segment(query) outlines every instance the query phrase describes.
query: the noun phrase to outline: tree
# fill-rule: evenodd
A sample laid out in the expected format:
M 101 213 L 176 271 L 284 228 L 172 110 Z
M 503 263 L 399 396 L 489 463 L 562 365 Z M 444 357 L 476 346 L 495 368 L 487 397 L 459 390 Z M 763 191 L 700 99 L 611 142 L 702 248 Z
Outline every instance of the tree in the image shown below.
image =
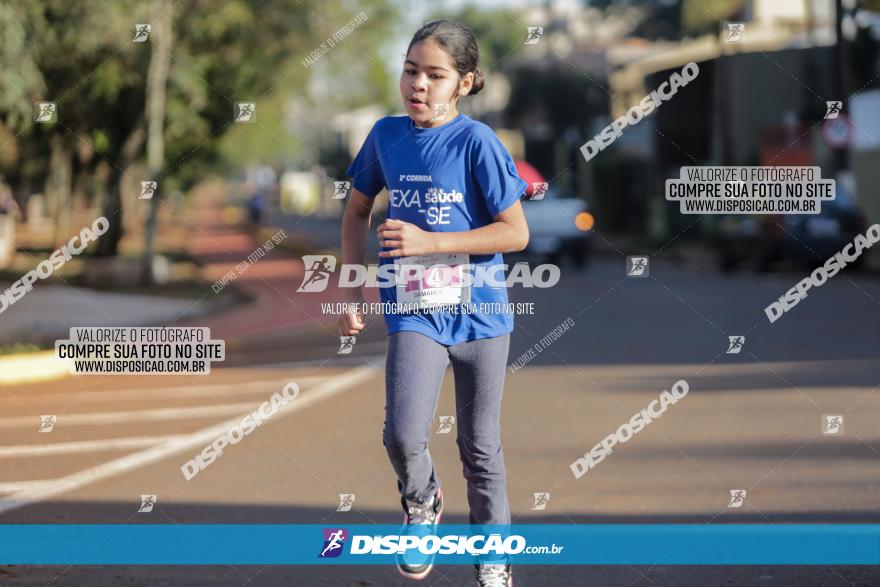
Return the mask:
M 305 79 L 311 74 L 295 64 L 360 11 L 343 0 L 320 3 L 315 0 L 231 0 L 221 3 L 204 0 L 178 0 L 174 5 L 173 50 L 163 57 L 150 42 L 133 43 L 135 24 L 148 23 L 158 16 L 142 3 L 124 14 L 111 5 L 45 0 L 38 3 L 0 4 L 0 31 L 4 44 L 0 56 L 0 113 L 3 127 L 14 135 L 13 146 L 0 145 L 0 169 L 19 195 L 49 180 L 56 215 L 70 208 L 69 193 L 75 172 L 104 178 L 99 169 L 109 168 L 102 208 L 112 227 L 99 241 L 99 255 L 115 255 L 122 233 L 123 185 L 147 179 L 132 177 L 131 170 L 144 155 L 148 124 L 161 129 L 161 138 L 149 141 L 164 156 L 151 158 L 150 176 L 162 181 L 196 181 L 201 164 L 216 157 L 218 138 L 232 128 L 234 101 L 263 101 L 293 77 Z M 393 19 L 374 16 L 389 13 L 384 5 L 369 9 L 371 18 L 358 29 L 370 32 L 370 43 L 393 25 Z M 33 123 L 32 104 L 38 100 L 57 102 L 59 121 L 50 125 Z M 164 99 L 157 92 L 147 108 L 148 83 L 155 88 L 165 87 Z M 161 204 L 161 186 L 153 206 Z M 363 99 L 353 94 L 351 102 Z
M 0 102 L 5 124 L 14 132 L 17 156 L 3 169 L 15 191 L 36 189 L 45 181 L 52 215 L 56 220 L 56 242 L 66 231 L 65 218 L 70 208 L 69 198 L 75 162 L 80 173 L 91 173 L 101 158 L 114 169 L 108 181 L 109 188 L 104 207 L 110 221 L 110 230 L 100 241 L 102 249 L 114 249 L 121 232 L 120 208 L 113 205 L 115 187 L 121 177 L 120 161 L 125 165 L 124 151 L 132 152 L 131 159 L 136 155 L 138 121 L 142 111 L 142 95 L 139 70 L 143 68 L 142 52 L 131 49 L 128 27 L 106 19 L 106 15 L 80 3 L 47 0 L 39 3 L 4 4 L 0 9 L 0 29 L 4 34 L 4 49 L 0 54 L 0 66 L 6 75 L 0 76 Z M 36 101 L 56 102 L 57 123 L 36 124 L 32 112 Z M 74 152 L 87 153 L 74 162 Z
M 154 28 L 153 44 L 147 78 L 146 117 L 148 124 L 147 147 L 147 174 L 149 182 L 157 182 L 160 170 L 164 162 L 164 135 L 166 88 L 173 44 L 172 29 L 173 5 L 171 0 L 154 0 L 151 18 Z M 145 285 L 152 285 L 155 280 L 153 269 L 154 245 L 157 213 L 161 191 L 150 200 L 150 210 L 145 232 L 143 280 Z

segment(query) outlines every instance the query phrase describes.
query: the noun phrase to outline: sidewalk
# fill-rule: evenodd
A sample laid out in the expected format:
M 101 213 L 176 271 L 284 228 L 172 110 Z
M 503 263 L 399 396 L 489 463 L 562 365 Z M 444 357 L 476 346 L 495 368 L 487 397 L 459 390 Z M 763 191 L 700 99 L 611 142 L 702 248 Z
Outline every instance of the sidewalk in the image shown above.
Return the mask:
M 65 336 L 71 326 L 138 326 L 159 325 L 206 326 L 211 327 L 212 337 L 227 340 L 227 350 L 281 348 L 301 348 L 304 335 L 310 332 L 326 334 L 328 343 L 337 344 L 336 316 L 321 314 L 321 302 L 342 302 L 342 293 L 332 282 L 325 293 L 296 293 L 305 271 L 301 260 L 283 246 L 297 239 L 290 231 L 282 243 L 239 273 L 234 269 L 263 244 L 245 227 L 231 224 L 222 217 L 227 204 L 219 194 L 203 189 L 196 191 L 187 211 L 185 251 L 199 267 L 199 278 L 204 284 L 204 295 L 199 299 L 161 297 L 138 294 L 109 292 L 65 285 L 41 284 L 4 313 L 0 344 L 30 342 L 45 345 Z M 68 365 L 50 351 L 0 356 L 0 379 L 7 384 L 60 378 L 68 374 Z M 211 286 L 230 271 L 234 277 L 224 288 L 218 283 L 216 293 Z M 277 230 L 262 229 L 259 236 L 265 243 Z M 234 298 L 248 299 L 244 304 Z

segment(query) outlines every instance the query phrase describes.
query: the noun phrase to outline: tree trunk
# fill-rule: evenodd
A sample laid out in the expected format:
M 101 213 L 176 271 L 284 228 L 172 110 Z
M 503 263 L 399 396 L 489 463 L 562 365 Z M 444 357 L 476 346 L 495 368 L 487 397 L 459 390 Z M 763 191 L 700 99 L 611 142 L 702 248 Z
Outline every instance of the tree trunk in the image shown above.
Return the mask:
M 125 207 L 122 198 L 123 184 L 126 180 L 126 175 L 115 166 L 111 164 L 108 185 L 108 191 L 104 201 L 103 214 L 109 221 L 109 230 L 99 239 L 97 255 L 101 257 L 111 257 L 117 255 L 118 245 L 125 233 L 123 220 Z M 140 154 L 145 137 L 142 121 L 138 121 L 119 153 L 114 159 L 118 161 L 123 170 L 128 170 Z
M 167 80 L 170 66 L 172 43 L 172 0 L 154 0 L 152 9 L 153 21 L 151 55 L 147 79 L 146 114 L 148 126 L 147 151 L 148 180 L 158 182 L 160 171 L 164 162 L 164 123 Z M 150 203 L 150 210 L 145 229 L 144 262 L 142 282 L 146 285 L 154 284 L 153 260 L 155 244 L 156 220 L 162 189 L 158 184 Z
M 124 233 L 122 224 L 121 185 L 122 174 L 112 164 L 103 209 L 103 216 L 109 220 L 109 226 L 107 232 L 98 239 L 97 256 L 103 258 L 112 257 L 117 254 L 118 245 Z
M 52 249 L 60 246 L 66 235 L 70 216 L 70 199 L 72 175 L 72 153 L 60 134 L 53 134 L 50 139 L 50 172 L 47 190 L 49 198 L 49 207 L 50 215 L 53 219 L 54 227 L 52 237 Z

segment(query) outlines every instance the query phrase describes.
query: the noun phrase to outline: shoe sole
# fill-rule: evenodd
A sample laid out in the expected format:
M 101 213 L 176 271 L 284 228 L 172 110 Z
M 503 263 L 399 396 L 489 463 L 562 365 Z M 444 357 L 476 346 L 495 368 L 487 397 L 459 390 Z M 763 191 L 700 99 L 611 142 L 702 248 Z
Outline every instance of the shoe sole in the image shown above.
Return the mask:
M 514 583 L 512 575 L 512 573 L 507 587 L 514 587 Z M 477 582 L 476 585 L 476 587 L 480 587 L 479 582 Z
M 397 567 L 398 572 L 402 577 L 414 580 L 421 580 L 428 576 L 434 567 L 433 558 L 431 563 L 425 570 L 418 573 L 410 573 L 403 570 L 398 563 Z M 443 509 L 442 507 L 439 513 L 438 513 L 436 521 L 434 525 L 439 525 L 442 517 Z M 404 525 L 406 522 L 406 513 L 404 516 Z M 443 502 L 443 507 L 445 507 L 445 502 Z M 440 492 L 442 496 L 442 490 Z

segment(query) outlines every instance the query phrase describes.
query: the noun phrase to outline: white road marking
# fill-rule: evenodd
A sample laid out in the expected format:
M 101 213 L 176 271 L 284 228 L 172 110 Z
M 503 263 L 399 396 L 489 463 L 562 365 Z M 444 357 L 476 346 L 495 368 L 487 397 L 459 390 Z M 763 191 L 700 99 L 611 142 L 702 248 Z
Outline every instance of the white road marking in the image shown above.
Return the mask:
M 76 400 L 77 404 L 89 401 L 108 402 L 194 397 L 210 398 L 216 396 L 223 396 L 264 392 L 268 393 L 275 388 L 280 389 L 290 381 L 294 381 L 303 389 L 326 378 L 326 376 L 297 377 L 290 376 L 285 378 L 258 381 L 204 385 L 193 385 L 159 388 L 89 391 L 81 394 Z M 61 394 L 31 395 L 27 397 L 28 403 L 44 402 L 49 403 L 68 403 L 77 392 L 69 392 Z M 0 400 L 15 401 L 13 397 L 6 395 L 0 395 Z
M 182 436 L 183 435 L 165 435 L 161 436 L 144 436 L 128 437 L 44 444 L 6 446 L 0 447 L 0 458 L 13 458 L 86 452 L 93 451 L 115 450 L 133 448 L 140 448 L 153 445 Z
M 5 497 L 0 500 L 0 513 L 20 508 L 96 482 L 128 472 L 164 459 L 172 455 L 194 449 L 200 449 L 233 426 L 239 423 L 246 412 L 231 419 L 143 450 L 51 481 L 45 484 L 27 486 Z M 345 392 L 381 372 L 381 368 L 374 363 L 352 369 L 320 384 L 279 409 L 268 424 L 277 420 L 283 415 L 288 415 Z
M 175 407 L 111 412 L 60 414 L 54 427 L 58 428 L 70 426 L 114 424 L 128 422 L 143 422 L 167 420 L 180 420 L 212 417 L 244 412 L 254 408 L 263 402 L 255 401 L 205 406 Z M 8 428 L 39 425 L 39 415 L 4 418 L 0 418 L 0 428 Z
M 0 483 L 0 494 L 9 493 L 26 489 L 28 489 L 49 483 L 54 481 L 50 479 L 48 480 L 20 481 Z
M 286 361 L 267 363 L 262 363 L 258 366 L 276 369 L 296 369 L 300 368 L 304 369 L 318 367 L 339 367 L 348 366 L 351 364 L 359 364 L 366 359 L 368 361 L 380 359 L 384 359 L 387 348 L 387 342 L 383 341 L 376 341 L 374 342 L 367 342 L 357 343 L 357 350 L 362 353 L 366 352 L 368 356 L 348 355 L 334 355 L 330 362 L 326 359 L 317 359 L 302 361 Z

